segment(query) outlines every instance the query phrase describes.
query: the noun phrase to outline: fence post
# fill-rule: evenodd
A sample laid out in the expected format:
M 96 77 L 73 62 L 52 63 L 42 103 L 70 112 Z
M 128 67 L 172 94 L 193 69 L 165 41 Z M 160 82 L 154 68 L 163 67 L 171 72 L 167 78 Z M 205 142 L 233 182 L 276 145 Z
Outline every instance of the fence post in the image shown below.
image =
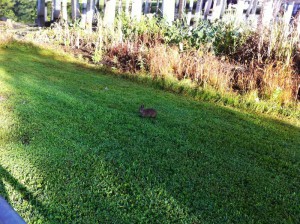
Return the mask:
M 176 0 L 175 3 L 175 17 L 178 18 L 179 8 L 179 0 Z
M 173 20 L 174 22 L 175 10 L 175 0 L 164 0 L 163 3 L 163 7 L 162 5 L 163 11 L 163 16 L 167 22 L 168 24 L 172 24 Z
M 113 26 L 115 17 L 116 4 L 116 0 L 107 0 L 105 10 L 104 21 L 104 25 L 109 27 Z
M 127 15 L 129 15 L 129 10 L 130 0 L 126 0 L 125 11 L 125 15 L 129 16 Z
M 294 6 L 294 2 L 290 3 L 292 4 L 288 4 L 287 9 L 284 14 L 283 19 L 285 24 L 288 25 L 289 25 L 289 24 L 291 20 L 292 15 Z
M 72 15 L 72 20 L 75 21 L 77 20 L 80 13 L 79 12 L 79 1 L 77 0 L 73 0 L 71 1 Z
M 212 4 L 212 0 L 207 0 L 206 4 L 205 2 L 204 13 L 204 19 L 206 20 L 208 17 Z
M 256 14 L 258 4 L 258 0 L 254 0 L 253 9 L 252 7 L 251 14 Z
M 82 1 L 82 6 L 81 21 L 81 27 L 84 27 L 84 29 L 86 25 L 87 13 L 87 0 L 83 0 L 85 1 Z
M 87 0 L 87 12 L 86 16 L 87 20 L 86 24 L 87 22 L 87 27 L 91 28 L 92 26 L 93 19 L 95 6 L 95 1 L 93 0 Z
M 198 24 L 200 17 L 202 13 L 203 5 L 204 0 L 197 0 L 195 15 L 195 20 L 197 25 Z
M 241 0 L 239 0 L 237 4 L 236 5 L 236 17 L 239 21 L 243 21 L 244 19 L 243 11 L 245 7 L 245 2 Z
M 119 0 L 118 5 L 118 15 L 121 15 L 122 13 L 122 0 Z
M 227 7 L 227 0 L 222 0 L 222 5 L 221 12 L 221 16 L 223 16 Z
M 142 13 L 142 0 L 133 0 L 132 4 L 132 8 L 131 17 L 133 19 L 137 19 L 135 20 L 140 21 Z
M 220 18 L 223 7 L 223 0 L 219 0 L 215 1 L 212 14 L 212 20 L 215 20 Z
M 95 0 L 95 6 L 97 11 L 100 12 L 100 0 Z
M 52 19 L 53 21 L 57 21 L 59 19 L 61 11 L 61 0 L 53 0 L 52 6 L 53 5 L 52 9 L 53 13 L 52 11 L 53 18 Z
M 48 3 L 49 2 L 45 1 L 44 15 L 44 17 L 45 23 L 47 21 L 48 17 L 48 9 L 47 11 L 48 7 L 47 9 Z
M 192 12 L 194 4 L 194 0 L 190 0 L 189 3 L 189 5 L 187 17 L 187 25 L 189 26 L 191 22 L 192 16 Z
M 62 0 L 62 19 L 65 21 L 67 21 L 68 17 L 67 12 L 67 0 Z
M 254 0 L 251 0 L 249 3 L 249 5 L 246 12 L 246 17 L 248 17 L 249 16 L 254 3 Z
M 151 9 L 151 8 L 148 7 L 150 6 L 150 0 L 147 0 L 145 2 L 144 14 L 148 14 Z M 150 9 L 150 10 L 149 9 Z
M 184 10 L 185 8 L 184 7 L 185 3 L 184 5 L 184 0 L 179 0 L 179 3 L 178 16 L 180 19 L 182 18 L 185 11 Z
M 263 5 L 262 3 L 261 16 L 260 14 L 261 18 L 261 22 L 263 27 L 267 27 L 269 26 L 271 21 L 273 18 L 273 5 L 272 0 L 264 0 Z
M 160 1 L 161 0 L 157 0 L 156 10 L 156 14 L 158 14 L 159 13 Z
M 295 20 L 297 29 L 298 37 L 300 37 L 300 15 L 299 12 L 296 18 L 296 22 Z M 299 86 L 299 90 L 300 90 L 300 84 Z M 299 91 L 299 96 L 300 96 L 300 92 Z
M 46 15 L 45 14 L 45 0 L 38 0 L 37 5 L 37 24 L 40 28 L 41 27 L 45 26 Z

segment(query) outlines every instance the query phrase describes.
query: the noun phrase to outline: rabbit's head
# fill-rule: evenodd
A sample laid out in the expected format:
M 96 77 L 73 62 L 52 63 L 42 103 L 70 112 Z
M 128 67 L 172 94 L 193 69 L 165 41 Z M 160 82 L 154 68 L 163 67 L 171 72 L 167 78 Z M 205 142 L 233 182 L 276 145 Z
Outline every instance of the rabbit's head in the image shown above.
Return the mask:
M 140 112 L 141 114 L 144 109 L 144 105 L 141 105 L 139 110 Z

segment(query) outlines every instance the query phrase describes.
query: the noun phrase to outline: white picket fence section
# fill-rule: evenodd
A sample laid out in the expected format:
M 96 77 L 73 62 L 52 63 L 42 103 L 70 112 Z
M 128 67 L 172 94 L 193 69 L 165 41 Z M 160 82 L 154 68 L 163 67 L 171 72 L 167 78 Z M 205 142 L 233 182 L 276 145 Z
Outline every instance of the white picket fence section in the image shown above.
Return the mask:
M 100 0 L 37 0 L 37 22 L 38 26 L 44 26 L 50 16 L 52 22 L 61 19 L 68 22 L 67 6 L 71 7 L 72 14 L 71 21 L 80 20 L 83 27 L 91 27 L 95 13 L 100 11 L 103 15 L 103 21 L 106 26 L 112 26 L 114 22 L 117 13 L 124 13 L 134 19 L 139 20 L 146 14 L 156 14 L 163 17 L 170 24 L 176 19 L 183 18 L 188 26 L 196 22 L 201 18 L 203 19 L 214 20 L 225 18 L 228 11 L 235 16 L 238 20 L 243 21 L 250 20 L 254 23 L 261 22 L 264 26 L 268 26 L 271 21 L 276 21 L 278 13 L 284 13 L 284 20 L 287 24 L 291 22 L 292 15 L 300 6 L 300 0 L 102 0 L 102 8 L 99 7 Z M 47 8 L 51 8 L 49 16 L 47 9 Z

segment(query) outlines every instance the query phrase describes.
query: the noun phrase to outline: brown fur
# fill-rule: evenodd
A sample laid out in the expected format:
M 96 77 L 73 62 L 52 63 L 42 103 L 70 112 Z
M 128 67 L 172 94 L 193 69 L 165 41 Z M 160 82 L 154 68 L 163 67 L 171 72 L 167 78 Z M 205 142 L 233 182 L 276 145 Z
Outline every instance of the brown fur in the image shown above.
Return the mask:
M 157 111 L 156 110 L 151 108 L 147 109 L 144 108 L 144 104 L 143 106 L 142 104 L 139 111 L 141 116 L 144 117 L 156 118 L 157 114 Z

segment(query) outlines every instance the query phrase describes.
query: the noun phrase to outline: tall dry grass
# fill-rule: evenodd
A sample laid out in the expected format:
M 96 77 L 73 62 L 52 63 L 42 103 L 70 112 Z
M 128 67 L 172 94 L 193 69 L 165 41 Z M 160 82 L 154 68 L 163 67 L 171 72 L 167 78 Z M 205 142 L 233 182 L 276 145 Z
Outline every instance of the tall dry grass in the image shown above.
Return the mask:
M 169 47 L 165 45 L 158 45 L 149 50 L 149 62 L 150 68 L 149 70 L 150 74 L 155 74 L 153 75 L 163 77 L 166 75 L 171 76 L 175 76 L 178 80 L 189 79 L 193 82 L 202 87 L 210 86 L 215 88 L 220 91 L 228 91 L 231 87 L 232 71 L 234 66 L 225 61 L 221 61 L 210 53 L 203 50 L 188 50 L 181 53 L 177 47 Z
M 0 26 L 0 44 L 3 45 L 1 44 L 6 44 L 8 42 L 12 40 L 13 36 L 12 34 L 5 29 L 4 30 L 4 26 L 2 30 Z
M 78 26 L 70 27 L 65 25 L 57 24 L 50 29 L 42 29 L 28 37 L 31 41 L 61 45 L 68 50 L 82 57 L 87 58 L 90 62 L 104 65 L 133 73 L 147 73 L 154 79 L 163 79 L 170 77 L 179 80 L 189 80 L 192 84 L 204 89 L 213 89 L 220 93 L 231 93 L 235 95 L 248 95 L 254 92 L 258 100 L 269 100 L 281 106 L 293 104 L 296 102 L 300 77 L 294 63 L 295 51 L 298 41 L 296 37 L 295 27 L 285 27 L 279 23 L 262 34 L 254 31 L 248 33 L 245 41 L 231 55 L 216 56 L 209 46 L 204 45 L 197 49 L 190 47 L 182 50 L 177 44 L 170 45 L 165 43 L 162 34 L 156 27 L 151 30 L 147 29 L 147 24 L 137 24 L 138 28 L 130 27 L 126 31 L 120 20 L 113 28 L 105 28 L 99 18 L 98 26 L 94 31 L 82 29 Z M 156 26 L 152 21 L 151 26 Z

